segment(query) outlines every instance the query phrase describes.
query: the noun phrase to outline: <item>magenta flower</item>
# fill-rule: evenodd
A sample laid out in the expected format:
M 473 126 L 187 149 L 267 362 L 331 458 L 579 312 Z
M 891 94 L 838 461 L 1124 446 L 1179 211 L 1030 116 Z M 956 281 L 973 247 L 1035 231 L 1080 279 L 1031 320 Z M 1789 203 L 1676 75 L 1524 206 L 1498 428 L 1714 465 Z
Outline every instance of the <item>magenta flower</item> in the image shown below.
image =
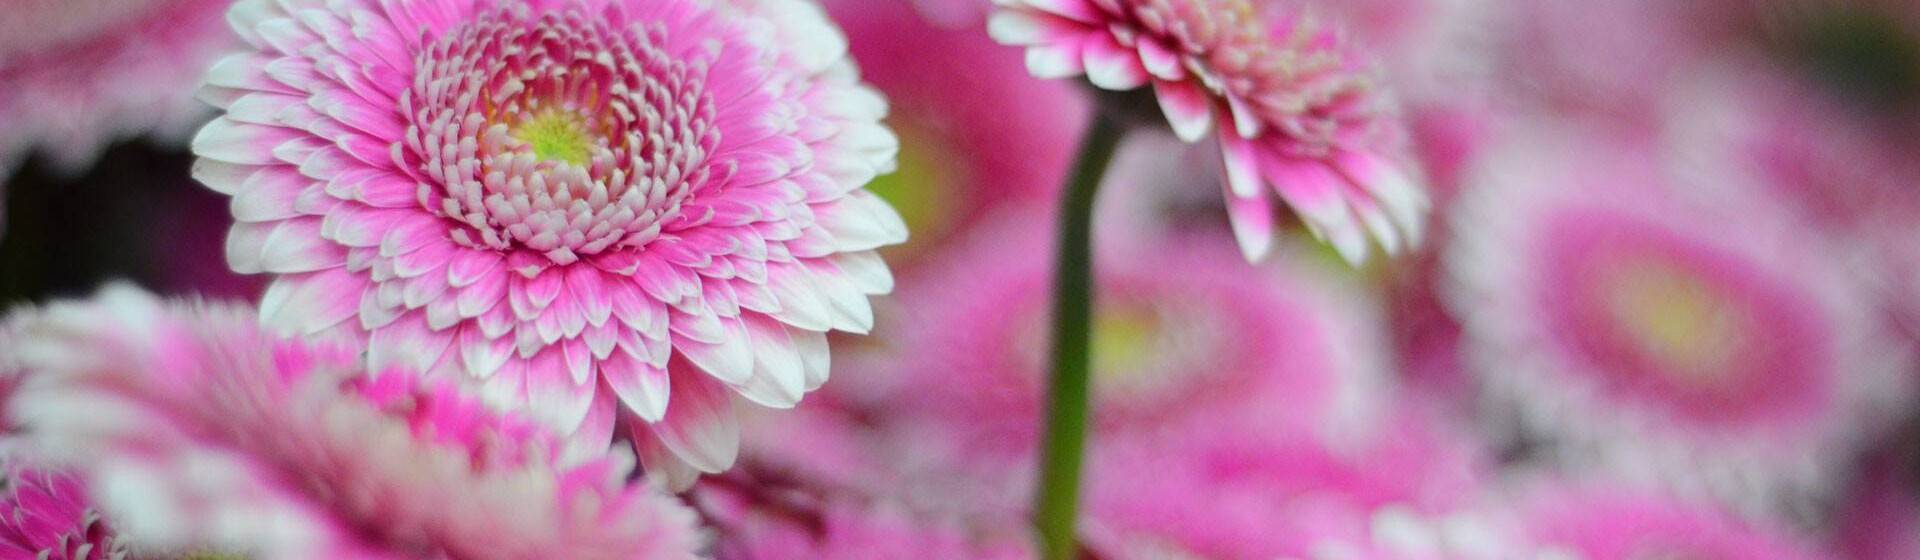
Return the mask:
M 691 557 L 699 544 L 690 510 L 648 486 L 628 484 L 631 457 L 569 448 L 535 424 L 495 413 L 444 381 L 422 380 L 403 370 L 365 374 L 353 346 L 315 346 L 273 338 L 256 327 L 253 310 L 242 307 L 164 303 L 131 288 L 110 288 L 95 301 L 61 303 L 17 316 L 17 351 L 29 377 L 8 407 L 10 416 L 26 428 L 25 448 L 57 467 L 70 469 L 95 491 L 94 497 L 133 547 L 160 550 L 203 550 L 266 558 L 350 557 L 355 558 L 622 558 Z
M 746 2 L 548 0 L 524 3 L 439 0 L 409 3 L 308 2 L 299 10 L 264 1 L 242 1 L 230 15 L 253 50 L 227 57 L 212 73 L 204 96 L 227 111 L 195 139 L 202 181 L 236 197 L 227 257 L 237 271 L 279 274 L 262 301 L 263 320 L 284 333 L 346 332 L 366 336 L 376 368 L 398 363 L 482 384 L 486 398 L 590 439 L 605 439 L 625 416 L 650 472 L 723 471 L 734 459 L 737 436 L 730 393 L 769 407 L 789 407 L 828 377 L 827 331 L 866 332 L 872 320 L 868 296 L 890 291 L 892 278 L 873 250 L 907 238 L 901 220 L 887 204 L 859 187 L 891 167 L 897 141 L 879 122 L 887 104 L 857 79 L 842 37 L 813 4 L 792 0 Z
M 999 42 L 1026 47 L 1028 67 L 1036 77 L 1055 78 L 1085 74 L 1094 87 L 1123 92 L 1149 86 L 1174 132 L 1184 141 L 1197 142 L 1217 126 L 1230 220 L 1246 258 L 1257 261 L 1271 251 L 1275 224 L 1267 187 L 1298 212 L 1312 233 L 1327 239 L 1351 262 L 1363 262 L 1368 252 L 1368 232 L 1389 254 L 1418 242 L 1427 203 L 1422 189 L 1401 161 L 1405 135 L 1390 117 L 1392 108 L 1369 64 L 1333 32 L 1296 12 L 1259 8 L 1245 0 L 998 0 L 988 28 Z
M 1501 417 L 1548 444 L 1544 448 L 1579 469 L 1604 469 L 1738 502 L 1747 507 L 1803 511 L 1830 493 L 1847 457 L 1885 428 L 1906 398 L 1905 354 L 1893 345 L 1840 250 L 1756 191 L 1751 183 L 1659 167 L 1657 153 L 1629 141 L 1563 141 L 1578 131 L 1556 130 L 1515 138 L 1514 145 L 1497 151 L 1485 174 L 1464 197 L 1454 218 L 1457 240 L 1446 256 L 1451 276 L 1447 302 L 1463 324 L 1465 358 Z
M 7 168 L 36 148 L 56 167 L 71 171 L 86 167 L 110 142 L 150 132 L 182 141 L 209 113 L 192 96 L 194 85 L 222 50 L 234 42 L 221 23 L 227 0 L 17 0 L 6 3 L 6 16 L 0 22 L 0 101 L 0 177 L 7 175 Z
M 0 557 L 9 560 L 118 560 L 128 556 L 126 544 L 102 518 L 94 507 L 83 485 L 73 477 L 60 473 L 39 471 L 14 463 L 8 465 L 4 480 L 6 497 L 0 508 Z

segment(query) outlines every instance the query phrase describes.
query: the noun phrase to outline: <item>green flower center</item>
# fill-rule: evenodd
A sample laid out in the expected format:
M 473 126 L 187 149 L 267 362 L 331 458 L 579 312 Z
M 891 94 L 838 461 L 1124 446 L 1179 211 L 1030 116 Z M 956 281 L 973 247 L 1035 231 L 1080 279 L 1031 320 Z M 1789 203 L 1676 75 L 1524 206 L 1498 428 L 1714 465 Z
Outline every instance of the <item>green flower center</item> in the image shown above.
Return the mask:
M 536 157 L 543 161 L 563 161 L 578 166 L 585 166 L 590 159 L 593 140 L 582 118 L 569 112 L 549 110 L 537 114 L 519 123 L 511 132 L 512 136 L 528 145 Z
M 1093 357 L 1092 362 L 1093 374 L 1104 380 L 1110 380 L 1119 386 L 1128 386 L 1144 381 L 1142 377 L 1154 374 L 1154 368 L 1150 367 L 1164 332 L 1160 316 L 1151 309 L 1141 306 L 1129 306 L 1121 308 L 1096 312 L 1092 328 Z

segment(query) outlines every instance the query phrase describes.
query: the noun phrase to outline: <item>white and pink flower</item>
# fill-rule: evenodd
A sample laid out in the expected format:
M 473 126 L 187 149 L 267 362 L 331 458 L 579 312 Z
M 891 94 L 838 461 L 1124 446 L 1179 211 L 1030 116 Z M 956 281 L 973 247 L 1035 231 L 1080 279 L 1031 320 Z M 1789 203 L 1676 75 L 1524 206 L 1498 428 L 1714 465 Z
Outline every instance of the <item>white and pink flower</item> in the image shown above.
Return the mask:
M 12 421 L 22 426 L 23 448 L 53 468 L 68 469 L 88 488 L 128 545 L 141 549 L 207 551 L 263 558 L 483 558 L 692 558 L 700 542 L 691 510 L 653 487 L 628 482 L 632 456 L 571 448 L 539 425 L 496 413 L 444 380 L 424 380 L 403 369 L 368 374 L 352 344 L 314 345 L 276 338 L 258 328 L 252 308 L 163 302 L 129 287 L 114 287 L 92 301 L 57 303 L 43 310 L 25 310 L 12 319 L 20 334 L 5 351 L 19 355 L 27 376 L 7 409 Z
M 235 199 L 227 256 L 236 271 L 278 275 L 261 302 L 264 322 L 285 333 L 343 332 L 367 338 L 374 367 L 402 364 L 480 385 L 490 404 L 516 409 L 587 440 L 605 440 L 624 418 L 649 471 L 686 483 L 689 474 L 725 470 L 736 456 L 733 394 L 767 407 L 790 407 L 828 378 L 828 331 L 866 332 L 873 320 L 868 297 L 890 291 L 893 279 L 874 250 L 907 238 L 900 217 L 861 185 L 892 168 L 897 140 L 880 122 L 888 107 L 847 61 L 845 39 L 813 4 L 798 0 L 616 0 L 347 2 L 242 0 L 229 15 L 250 49 L 220 61 L 202 95 L 226 112 L 195 139 L 200 180 Z
M 1662 160 L 1664 153 L 1638 142 L 1569 127 L 1518 134 L 1488 162 L 1456 210 L 1456 239 L 1445 256 L 1448 274 L 1447 304 L 1463 324 L 1463 352 L 1497 423 L 1534 439 L 1570 469 L 1591 470 L 1736 502 L 1750 511 L 1801 517 L 1828 492 L 1856 447 L 1884 431 L 1906 396 L 1905 356 L 1894 346 L 1842 253 L 1819 230 L 1808 227 L 1748 182 L 1680 169 Z
M 1389 254 L 1418 243 L 1428 203 L 1423 188 L 1405 160 L 1405 136 L 1371 63 L 1332 29 L 1306 17 L 1302 11 L 1238 0 L 995 0 L 999 6 L 989 21 L 989 32 L 1002 43 L 1025 47 L 1029 70 L 1038 77 L 1061 78 L 1085 74 L 1091 84 L 1104 90 L 1127 91 L 1149 88 L 1175 134 L 1187 142 L 1199 142 L 1217 127 L 1229 218 L 1247 260 L 1260 260 L 1272 250 L 1276 225 L 1271 199 L 1275 195 L 1299 213 L 1309 230 L 1326 239 L 1349 261 L 1362 262 L 1369 252 L 1369 235 Z

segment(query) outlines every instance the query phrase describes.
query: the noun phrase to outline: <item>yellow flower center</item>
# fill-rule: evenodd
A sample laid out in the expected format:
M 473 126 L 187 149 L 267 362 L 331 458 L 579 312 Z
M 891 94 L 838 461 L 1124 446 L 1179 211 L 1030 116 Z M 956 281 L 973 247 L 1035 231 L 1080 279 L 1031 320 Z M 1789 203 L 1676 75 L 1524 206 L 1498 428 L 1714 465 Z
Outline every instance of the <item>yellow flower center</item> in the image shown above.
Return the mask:
M 1144 306 L 1130 306 L 1097 312 L 1091 332 L 1093 346 L 1092 373 L 1121 387 L 1131 386 L 1150 381 L 1141 377 L 1159 373 L 1149 366 L 1157 351 L 1163 334 L 1163 325 L 1159 314 Z
M 1676 380 L 1694 386 L 1719 385 L 1733 372 L 1726 366 L 1744 344 L 1746 326 L 1739 302 L 1716 290 L 1703 278 L 1669 264 L 1649 263 L 1621 268 L 1610 281 L 1609 307 L 1613 320 L 1628 333 L 1640 350 L 1667 366 Z

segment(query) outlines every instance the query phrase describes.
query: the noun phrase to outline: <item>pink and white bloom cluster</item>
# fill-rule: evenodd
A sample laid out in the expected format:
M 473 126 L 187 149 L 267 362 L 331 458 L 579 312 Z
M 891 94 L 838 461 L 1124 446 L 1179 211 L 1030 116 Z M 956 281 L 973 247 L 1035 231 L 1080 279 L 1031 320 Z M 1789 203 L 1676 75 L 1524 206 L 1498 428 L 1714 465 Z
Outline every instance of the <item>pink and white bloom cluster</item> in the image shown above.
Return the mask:
M 692 558 L 702 539 L 686 506 L 646 485 L 630 483 L 631 455 L 574 452 L 540 425 L 494 412 L 447 381 L 424 379 L 405 369 L 367 371 L 352 344 L 313 344 L 277 338 L 259 328 L 251 307 L 165 302 L 128 287 L 112 287 L 92 301 L 63 302 L 17 314 L 11 321 L 19 334 L 4 351 L 20 357 L 26 378 L 7 406 L 10 420 L 19 426 L 20 447 L 51 468 L 66 469 L 83 482 L 128 545 L 139 550 L 205 551 L 261 558 Z
M 18 160 L 37 151 L 58 169 L 75 173 L 91 164 L 108 143 L 151 132 L 182 142 L 209 114 L 192 96 L 195 85 L 217 56 L 235 42 L 221 22 L 228 0 L 15 0 L 5 3 L 6 15 L 0 22 L 0 116 L 0 180 Z
M 788 408 L 827 379 L 829 331 L 866 332 L 873 319 L 868 297 L 890 291 L 893 279 L 874 249 L 906 240 L 903 222 L 887 204 L 859 187 L 892 167 L 897 140 L 880 122 L 888 105 L 857 78 L 844 38 L 813 4 L 798 0 L 285 1 L 241 0 L 229 15 L 248 48 L 219 62 L 201 95 L 224 111 L 194 141 L 199 179 L 235 199 L 227 259 L 236 271 L 277 275 L 260 304 L 263 321 L 284 334 L 342 333 L 366 339 L 375 368 L 398 364 L 479 386 L 488 403 L 524 412 L 585 441 L 604 441 L 624 421 L 648 470 L 683 484 L 694 474 L 727 469 L 738 445 L 732 395 L 769 407 Z
M 1103 90 L 1126 91 L 1149 88 L 1176 135 L 1188 142 L 1199 142 L 1216 128 L 1230 219 L 1245 257 L 1255 262 L 1272 251 L 1275 226 L 1271 196 L 1298 211 L 1310 231 L 1330 241 L 1347 260 L 1357 263 L 1368 257 L 1370 236 L 1390 255 L 1419 242 L 1428 202 L 1416 174 L 1405 162 L 1405 133 L 1394 118 L 1395 107 L 1383 90 L 1370 60 L 1346 43 L 1337 31 L 1305 16 L 1303 11 L 1239 0 L 998 0 L 988 30 L 1002 43 L 1025 47 L 1029 71 L 1042 78 L 1062 78 L 1084 74 L 1091 84 Z

